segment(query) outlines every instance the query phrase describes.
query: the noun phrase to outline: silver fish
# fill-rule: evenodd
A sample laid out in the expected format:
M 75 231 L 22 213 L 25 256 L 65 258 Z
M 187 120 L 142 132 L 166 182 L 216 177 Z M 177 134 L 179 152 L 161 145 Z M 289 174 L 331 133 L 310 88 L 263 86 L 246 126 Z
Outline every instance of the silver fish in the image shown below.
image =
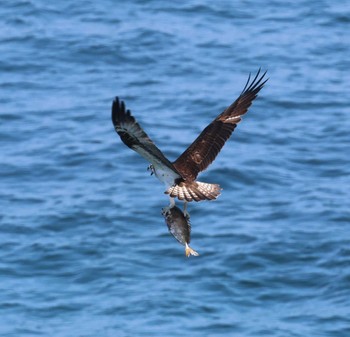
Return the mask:
M 176 206 L 170 206 L 162 208 L 162 214 L 164 217 L 170 233 L 173 235 L 178 242 L 185 246 L 185 253 L 188 258 L 190 255 L 197 256 L 200 255 L 189 246 L 190 240 L 191 224 L 190 226 L 189 218 L 186 218 L 183 212 Z

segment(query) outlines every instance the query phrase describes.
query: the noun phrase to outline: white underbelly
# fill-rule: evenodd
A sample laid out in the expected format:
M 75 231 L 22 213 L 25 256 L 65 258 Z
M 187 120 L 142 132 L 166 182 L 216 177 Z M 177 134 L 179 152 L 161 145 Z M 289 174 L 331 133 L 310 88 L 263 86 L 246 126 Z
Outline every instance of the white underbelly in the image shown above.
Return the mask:
M 166 185 L 166 188 L 168 188 L 174 185 L 175 178 L 176 179 L 181 177 L 173 171 L 169 169 L 166 167 L 164 168 L 154 167 L 155 174 L 158 179 Z

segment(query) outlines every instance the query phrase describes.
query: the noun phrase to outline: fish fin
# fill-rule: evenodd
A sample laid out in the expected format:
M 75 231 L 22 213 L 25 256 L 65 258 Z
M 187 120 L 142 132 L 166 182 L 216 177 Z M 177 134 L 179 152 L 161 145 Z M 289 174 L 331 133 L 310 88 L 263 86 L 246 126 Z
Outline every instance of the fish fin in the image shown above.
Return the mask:
M 186 257 L 189 257 L 191 255 L 195 256 L 199 256 L 199 253 L 194 250 L 186 243 L 185 244 L 185 251 Z

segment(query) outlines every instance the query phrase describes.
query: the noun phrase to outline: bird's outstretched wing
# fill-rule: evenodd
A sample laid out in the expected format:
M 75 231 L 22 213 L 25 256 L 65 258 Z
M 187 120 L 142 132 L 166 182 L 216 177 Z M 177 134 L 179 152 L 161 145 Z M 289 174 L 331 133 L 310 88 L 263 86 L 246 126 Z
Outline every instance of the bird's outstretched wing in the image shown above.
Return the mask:
M 260 75 L 260 68 L 252 82 L 250 74 L 242 92 L 238 98 L 206 127 L 197 138 L 173 164 L 176 168 L 186 180 L 193 180 L 197 177 L 198 173 L 206 169 L 214 160 L 230 136 L 237 125 L 241 120 L 241 116 L 245 114 L 255 98 L 268 79 L 264 79 L 266 72 Z
M 131 114 L 130 110 L 126 110 L 124 102 L 120 101 L 118 97 L 116 97 L 113 102 L 112 107 L 112 120 L 114 127 L 124 144 L 138 153 L 147 160 L 154 165 L 164 165 L 177 174 L 180 179 L 181 175 L 177 171 L 173 165 L 163 154 L 144 131 Z

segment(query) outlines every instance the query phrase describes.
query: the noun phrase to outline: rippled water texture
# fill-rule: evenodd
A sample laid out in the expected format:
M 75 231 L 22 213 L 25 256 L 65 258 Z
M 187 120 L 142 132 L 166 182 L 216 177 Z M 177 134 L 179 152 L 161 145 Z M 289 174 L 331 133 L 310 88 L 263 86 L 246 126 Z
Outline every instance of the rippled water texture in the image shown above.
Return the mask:
M 256 1 L 89 1 L 0 1 L 0 120 L 0 174 L 1 178 L 0 201 L 0 336 L 115 336 L 119 337 L 150 336 L 272 336 L 277 337 L 350 336 L 350 138 L 349 85 L 350 53 L 350 5 L 345 1 Z M 160 211 L 168 202 L 163 186 L 145 170 L 148 163 L 121 143 L 111 124 L 109 107 L 116 94 L 123 99 L 150 136 L 171 160 L 175 159 L 210 121 L 239 95 L 250 72 L 255 73 L 259 68 L 268 69 L 269 81 L 213 165 L 199 177 L 203 181 L 219 183 L 224 189 L 218 201 L 191 204 L 192 246 L 202 255 L 185 259 L 183 248 L 170 235 Z

